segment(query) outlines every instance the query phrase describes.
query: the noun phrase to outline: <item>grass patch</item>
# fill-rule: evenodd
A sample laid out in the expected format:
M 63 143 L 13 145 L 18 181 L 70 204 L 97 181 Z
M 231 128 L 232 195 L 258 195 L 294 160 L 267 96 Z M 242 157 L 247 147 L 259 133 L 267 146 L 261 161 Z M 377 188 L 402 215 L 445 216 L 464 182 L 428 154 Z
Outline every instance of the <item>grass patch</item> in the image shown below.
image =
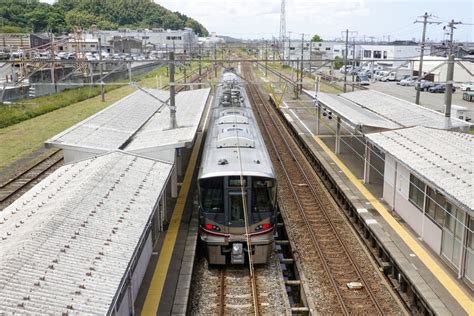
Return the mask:
M 126 86 L 117 89 L 106 94 L 106 101 L 101 103 L 101 97 L 97 96 L 68 106 L 5 128 L 0 129 L 0 169 L 3 168 L 20 157 L 27 155 L 41 147 L 46 140 L 95 113 L 101 110 L 136 90 L 132 87 Z
M 4 128 L 18 123 L 44 114 L 70 105 L 74 103 L 80 102 L 95 96 L 99 95 L 101 90 L 99 86 L 90 86 L 86 87 L 65 90 L 56 94 L 29 99 L 23 99 L 19 102 L 13 105 L 9 106 L 6 105 L 0 106 L 0 128 Z M 105 87 L 106 92 L 111 91 L 118 88 L 120 86 L 110 85 Z

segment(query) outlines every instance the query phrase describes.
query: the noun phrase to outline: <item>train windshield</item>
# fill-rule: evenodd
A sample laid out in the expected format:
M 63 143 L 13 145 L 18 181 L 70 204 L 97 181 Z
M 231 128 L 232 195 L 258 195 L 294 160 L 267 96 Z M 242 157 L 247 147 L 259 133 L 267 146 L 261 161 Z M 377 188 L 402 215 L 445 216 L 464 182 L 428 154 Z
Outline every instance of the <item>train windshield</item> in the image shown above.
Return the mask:
M 275 195 L 276 189 L 274 184 L 274 180 L 266 178 L 252 178 L 252 192 L 253 208 L 253 212 L 256 213 L 272 212 L 274 206 L 275 200 Z
M 224 213 L 224 177 L 216 177 L 214 178 L 208 178 L 200 180 L 201 204 L 203 212 L 210 213 Z

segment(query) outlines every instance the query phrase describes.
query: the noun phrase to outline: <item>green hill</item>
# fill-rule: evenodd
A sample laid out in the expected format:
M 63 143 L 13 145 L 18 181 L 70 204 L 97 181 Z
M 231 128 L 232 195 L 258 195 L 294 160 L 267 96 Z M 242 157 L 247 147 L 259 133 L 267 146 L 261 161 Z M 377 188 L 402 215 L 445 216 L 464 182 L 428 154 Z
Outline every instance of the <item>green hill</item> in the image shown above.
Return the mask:
M 151 0 L 60 0 L 52 5 L 34 0 L 0 0 L 0 11 L 2 31 L 7 32 L 39 32 L 51 30 L 55 33 L 69 32 L 78 26 L 87 29 L 94 23 L 100 29 L 114 29 L 126 27 L 131 28 L 149 28 L 180 29 L 188 26 L 201 36 L 207 36 L 209 31 L 197 21 L 178 12 L 173 12 L 155 3 Z

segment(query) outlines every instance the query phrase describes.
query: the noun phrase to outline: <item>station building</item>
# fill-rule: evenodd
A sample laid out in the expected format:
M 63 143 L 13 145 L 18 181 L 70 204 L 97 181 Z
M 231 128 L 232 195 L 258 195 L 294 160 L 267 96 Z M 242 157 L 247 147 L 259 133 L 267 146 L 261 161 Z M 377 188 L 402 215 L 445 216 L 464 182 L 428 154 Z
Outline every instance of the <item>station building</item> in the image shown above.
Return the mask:
M 383 200 L 390 209 L 435 253 L 470 287 L 474 288 L 473 240 L 474 218 L 473 171 L 474 163 L 473 152 L 474 136 L 466 133 L 473 124 L 454 118 L 447 120 L 443 114 L 398 98 L 374 90 L 365 90 L 337 95 L 318 93 L 317 110 L 317 134 L 368 188 L 375 196 Z M 314 98 L 314 92 L 304 92 Z
M 427 128 L 418 126 L 409 128 L 370 134 L 366 135 L 367 142 L 378 148 L 384 157 L 383 182 L 383 199 L 416 233 L 419 237 L 453 269 L 457 272 L 459 278 L 463 278 L 470 286 L 474 287 L 474 176 L 474 159 L 473 155 L 474 141 L 474 136 L 470 134 Z
M 134 313 L 133 307 L 156 241 L 159 235 L 161 222 L 165 206 L 165 187 L 171 175 L 173 164 L 120 151 L 109 153 L 78 161 L 60 168 L 39 183 L 1 212 L 0 227 L 0 311 L 9 314 L 99 314 L 130 315 Z

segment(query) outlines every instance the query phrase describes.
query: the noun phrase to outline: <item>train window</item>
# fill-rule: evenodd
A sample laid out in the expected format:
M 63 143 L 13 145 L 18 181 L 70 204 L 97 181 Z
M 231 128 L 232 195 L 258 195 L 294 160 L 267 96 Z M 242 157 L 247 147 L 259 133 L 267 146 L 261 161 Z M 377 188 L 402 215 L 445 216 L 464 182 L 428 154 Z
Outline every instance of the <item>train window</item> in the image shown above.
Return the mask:
M 273 179 L 259 178 L 252 178 L 252 209 L 254 213 L 272 212 L 275 194 L 275 188 Z
M 222 177 L 216 177 L 214 178 L 208 178 L 200 180 L 201 204 L 203 212 L 210 213 L 224 213 L 224 182 Z
M 244 176 L 242 179 L 239 177 L 229 177 L 229 187 L 246 187 L 247 183 L 246 184 L 246 179 Z

